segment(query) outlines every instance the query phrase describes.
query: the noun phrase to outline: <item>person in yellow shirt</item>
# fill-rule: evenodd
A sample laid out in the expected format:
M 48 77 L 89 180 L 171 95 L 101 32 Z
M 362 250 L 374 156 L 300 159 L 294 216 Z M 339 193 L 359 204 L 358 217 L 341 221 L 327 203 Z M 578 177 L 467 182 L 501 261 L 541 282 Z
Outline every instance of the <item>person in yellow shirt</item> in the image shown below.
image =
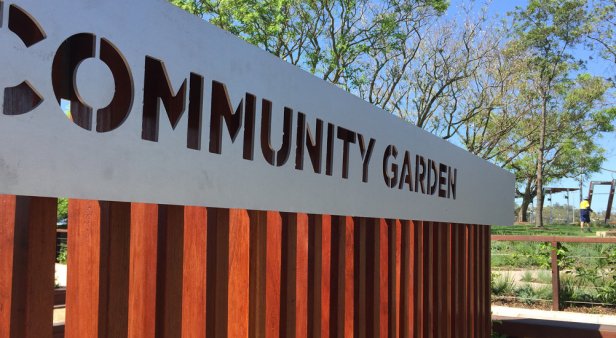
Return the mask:
M 583 200 L 580 204 L 580 226 L 582 231 L 584 231 L 584 227 L 587 226 L 590 231 L 590 213 L 594 211 L 590 208 L 590 204 L 587 200 Z

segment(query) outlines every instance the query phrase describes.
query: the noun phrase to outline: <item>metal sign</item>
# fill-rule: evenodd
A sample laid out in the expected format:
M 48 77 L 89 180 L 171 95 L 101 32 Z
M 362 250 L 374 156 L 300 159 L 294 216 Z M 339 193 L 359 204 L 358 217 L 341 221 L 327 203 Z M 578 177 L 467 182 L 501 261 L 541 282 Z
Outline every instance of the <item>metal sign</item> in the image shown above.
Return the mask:
M 162 1 L 23 0 L 0 2 L 0 108 L 0 193 L 171 204 L 408 219 L 477 224 L 511 224 L 513 217 L 513 175 L 393 116 L 221 30 Z

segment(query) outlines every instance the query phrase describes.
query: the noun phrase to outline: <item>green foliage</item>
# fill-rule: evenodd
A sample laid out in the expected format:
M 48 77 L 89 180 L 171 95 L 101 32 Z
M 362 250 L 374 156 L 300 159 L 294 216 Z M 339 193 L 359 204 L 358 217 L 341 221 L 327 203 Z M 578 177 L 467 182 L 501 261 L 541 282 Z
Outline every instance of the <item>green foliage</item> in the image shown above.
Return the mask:
M 68 199 L 64 198 L 59 198 L 57 204 L 57 221 L 59 221 L 64 220 L 68 218 Z
M 611 280 L 600 286 L 597 290 L 598 295 L 597 296 L 598 300 L 604 303 L 612 304 L 616 304 L 616 275 L 614 275 Z
M 58 253 L 56 258 L 56 262 L 62 264 L 67 264 L 67 252 L 68 254 L 67 246 L 65 243 L 61 243 L 60 245 L 60 249 Z
M 539 271 L 537 275 L 537 282 L 540 283 L 546 284 L 550 284 L 552 280 L 552 276 L 550 271 L 542 270 L 543 271 Z
M 519 287 L 514 290 L 514 294 L 517 298 L 523 302 L 528 305 L 530 305 L 536 302 L 540 299 L 534 288 L 531 285 L 527 284 L 523 284 L 523 285 Z
M 508 274 L 503 274 L 491 273 L 491 287 L 492 295 L 497 296 L 503 296 L 512 294 L 515 286 L 515 283 L 512 276 Z
M 525 271 L 522 276 L 521 281 L 529 283 L 533 281 L 533 275 L 531 271 Z

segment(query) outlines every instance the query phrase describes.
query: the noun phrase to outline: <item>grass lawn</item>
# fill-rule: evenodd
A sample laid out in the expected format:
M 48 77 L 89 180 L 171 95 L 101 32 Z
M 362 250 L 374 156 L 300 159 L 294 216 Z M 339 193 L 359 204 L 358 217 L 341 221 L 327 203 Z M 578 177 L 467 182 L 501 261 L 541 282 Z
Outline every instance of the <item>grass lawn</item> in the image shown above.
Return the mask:
M 492 235 L 521 235 L 554 236 L 578 236 L 589 237 L 596 236 L 596 232 L 616 229 L 604 224 L 599 223 L 595 224 L 591 224 L 591 231 L 586 231 L 582 232 L 580 229 L 579 224 L 545 224 L 544 229 L 536 228 L 534 224 L 522 224 L 510 226 L 492 226 L 491 231 Z

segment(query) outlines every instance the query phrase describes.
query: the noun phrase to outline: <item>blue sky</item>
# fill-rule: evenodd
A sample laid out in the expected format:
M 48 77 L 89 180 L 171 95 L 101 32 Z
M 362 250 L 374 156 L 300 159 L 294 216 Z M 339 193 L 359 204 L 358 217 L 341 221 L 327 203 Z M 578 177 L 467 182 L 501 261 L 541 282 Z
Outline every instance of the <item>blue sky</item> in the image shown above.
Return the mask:
M 603 168 L 616 171 L 616 133 L 607 133 L 601 138 L 596 142 L 606 150 L 606 160 L 603 165 Z M 493 0 L 489 6 L 488 13 L 492 15 L 497 15 L 501 18 L 507 17 L 507 12 L 514 10 L 516 6 L 525 6 L 528 1 L 520 0 Z M 598 75 L 610 74 L 612 77 L 616 72 L 616 65 L 598 58 L 595 58 L 587 62 L 587 72 Z M 602 211 L 606 209 L 609 186 L 597 187 L 595 193 L 601 193 L 593 195 L 592 208 L 596 211 Z M 616 178 L 616 173 L 604 170 L 600 172 L 592 174 L 591 180 L 598 181 L 610 181 Z M 579 181 L 571 179 L 564 179 L 557 182 L 553 182 L 548 186 L 559 187 L 579 187 Z M 451 0 L 451 4 L 449 9 L 447 15 L 455 15 L 458 11 L 459 6 L 463 3 L 468 2 L 468 0 Z M 553 203 L 567 204 L 564 194 L 555 194 L 552 199 Z M 577 57 L 588 60 L 589 52 L 581 48 L 575 52 Z M 579 192 L 572 194 L 571 202 L 576 208 L 579 204 Z M 588 193 L 588 182 L 584 183 L 584 199 Z M 616 213 L 616 209 L 613 207 L 612 214 Z M 612 102 L 614 102 L 616 97 L 612 97 Z

